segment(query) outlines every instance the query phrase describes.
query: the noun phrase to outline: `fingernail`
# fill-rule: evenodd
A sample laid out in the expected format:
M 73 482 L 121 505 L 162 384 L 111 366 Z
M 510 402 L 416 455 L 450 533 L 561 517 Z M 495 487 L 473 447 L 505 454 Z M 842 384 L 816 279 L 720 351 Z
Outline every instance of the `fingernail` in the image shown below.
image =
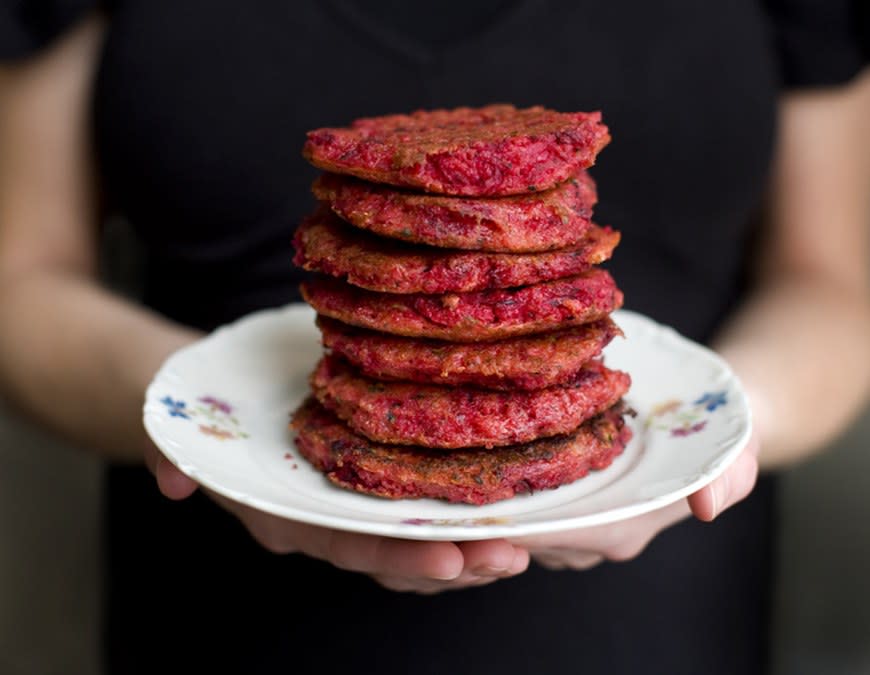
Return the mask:
M 430 575 L 430 578 L 435 581 L 452 581 L 458 578 L 459 575 L 452 575 L 443 574 L 439 575 Z
M 508 568 L 489 566 L 484 565 L 472 569 L 472 574 L 479 576 L 500 576 L 504 574 L 508 571 Z
M 429 575 L 430 578 L 434 580 L 445 581 L 451 581 L 459 577 L 461 572 L 456 573 L 438 573 Z

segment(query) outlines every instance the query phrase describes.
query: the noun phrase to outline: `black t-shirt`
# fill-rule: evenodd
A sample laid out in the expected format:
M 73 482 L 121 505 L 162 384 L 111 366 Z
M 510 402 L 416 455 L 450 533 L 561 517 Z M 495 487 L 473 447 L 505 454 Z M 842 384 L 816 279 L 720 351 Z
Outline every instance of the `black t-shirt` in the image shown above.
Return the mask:
M 258 308 L 295 300 L 298 274 L 290 265 L 292 227 L 314 204 L 307 188 L 315 173 L 299 156 L 306 129 L 347 123 L 357 116 L 502 101 L 567 110 L 601 109 L 614 137 L 593 170 L 601 195 L 595 218 L 620 230 L 624 238 L 609 266 L 626 295 L 626 306 L 653 316 L 699 341 L 709 338 L 745 290 L 744 270 L 775 136 L 775 104 L 782 87 L 836 83 L 848 79 L 863 62 L 858 2 L 794 0 L 731 3 L 533 0 L 424 3 L 351 1 L 238 3 L 122 0 L 113 4 L 94 94 L 94 127 L 104 186 L 112 205 L 132 222 L 147 253 L 145 302 L 168 316 L 207 330 Z M 113 672 L 172 672 L 171 663 L 250 673 L 299 672 L 760 673 L 764 658 L 773 497 L 769 482 L 711 526 L 688 521 L 658 537 L 640 559 L 579 574 L 532 571 L 494 586 L 430 598 L 384 592 L 369 580 L 305 558 L 271 556 L 203 496 L 178 504 L 163 500 L 145 472 L 113 468 L 108 488 L 108 641 Z M 54 0 L 0 5 L 0 55 L 26 55 L 59 34 L 92 2 Z

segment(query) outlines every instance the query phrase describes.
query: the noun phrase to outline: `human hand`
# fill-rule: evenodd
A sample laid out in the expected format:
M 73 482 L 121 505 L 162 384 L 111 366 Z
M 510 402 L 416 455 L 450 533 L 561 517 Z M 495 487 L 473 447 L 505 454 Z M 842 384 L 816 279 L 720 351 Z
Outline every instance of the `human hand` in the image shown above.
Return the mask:
M 240 520 L 254 539 L 269 551 L 279 554 L 300 553 L 328 562 L 338 568 L 366 574 L 388 589 L 429 594 L 488 584 L 500 579 L 522 573 L 529 565 L 529 555 L 526 550 L 503 539 L 455 543 L 413 541 L 347 532 L 309 525 L 271 515 L 233 501 L 209 491 L 204 491 L 217 503 Z M 155 476 L 161 493 L 171 499 L 184 499 L 194 493 L 199 486 L 174 466 L 149 442 L 145 455 L 147 465 Z
M 565 532 L 512 539 L 513 544 L 527 549 L 535 561 L 551 569 L 588 569 L 604 561 L 626 561 L 637 557 L 660 532 L 691 515 L 703 521 L 711 521 L 728 508 L 745 498 L 754 487 L 758 472 L 759 441 L 753 434 L 743 452 L 725 472 L 711 483 L 683 500 L 644 515 L 610 524 Z

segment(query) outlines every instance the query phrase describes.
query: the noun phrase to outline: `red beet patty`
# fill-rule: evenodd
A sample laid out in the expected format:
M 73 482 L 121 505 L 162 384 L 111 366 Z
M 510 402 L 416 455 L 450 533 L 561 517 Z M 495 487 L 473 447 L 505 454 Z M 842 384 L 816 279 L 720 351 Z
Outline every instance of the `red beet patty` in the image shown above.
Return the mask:
M 468 387 L 444 387 L 403 382 L 382 382 L 361 375 L 336 355 L 328 355 L 321 360 L 310 379 L 313 392 L 317 399 L 357 432 L 372 440 L 388 443 L 444 448 L 483 446 L 488 448 L 526 442 L 542 437 L 568 433 L 588 419 L 614 405 L 630 387 L 630 377 L 626 373 L 608 369 L 598 361 L 589 362 L 568 384 L 534 391 L 493 391 Z
M 358 227 L 386 237 L 441 247 L 498 252 L 541 252 L 572 246 L 581 242 L 591 225 L 592 209 L 597 200 L 595 184 L 587 172 L 581 171 L 578 175 L 546 192 L 499 198 L 468 198 L 406 192 L 336 174 L 326 174 L 317 179 L 313 186 L 313 193 L 342 218 Z
M 480 109 L 460 108 L 449 110 L 418 111 L 408 115 L 393 115 L 355 120 L 350 127 L 317 129 L 309 132 L 302 155 L 319 168 L 376 182 L 419 189 L 436 193 L 467 196 L 499 196 L 543 191 L 563 182 L 594 163 L 596 155 L 611 139 L 599 112 L 560 113 L 540 107 L 518 109 L 511 105 L 491 105 Z
M 605 468 L 621 453 L 631 437 L 631 430 L 624 423 L 621 403 L 588 421 L 569 434 L 501 448 L 497 450 L 467 449 L 445 452 L 425 448 L 377 444 L 355 433 L 313 399 L 308 399 L 294 414 L 292 426 L 297 431 L 297 444 L 301 453 L 334 483 L 344 488 L 391 499 L 425 497 L 479 505 L 510 498 L 517 494 L 558 487 L 584 477 L 589 471 Z
M 321 316 L 317 320 L 325 347 L 342 356 L 367 376 L 377 379 L 400 380 L 431 384 L 476 386 L 492 389 L 515 390 L 532 390 L 563 384 L 575 377 L 585 363 L 599 355 L 604 347 L 621 331 L 609 318 L 565 330 L 492 342 L 458 343 L 401 337 L 358 328 Z
M 317 312 L 349 324 L 393 334 L 465 342 L 486 341 L 565 328 L 586 323 L 603 318 L 621 306 L 623 297 L 610 275 L 602 269 L 595 268 L 579 276 L 512 289 L 501 289 L 439 295 L 378 293 L 361 289 L 333 278 L 321 276 L 301 284 L 302 296 Z
M 317 271 L 345 279 L 353 285 L 376 291 L 392 293 L 426 293 L 467 292 L 492 288 L 505 288 L 531 284 L 576 275 L 609 258 L 619 239 L 619 234 L 613 230 L 595 227 L 589 231 L 582 245 L 558 251 L 530 254 L 512 254 L 460 251 L 409 245 L 384 239 L 346 225 L 330 211 L 322 211 L 304 220 L 296 232 L 294 243 L 296 250 L 295 263 L 308 270 Z

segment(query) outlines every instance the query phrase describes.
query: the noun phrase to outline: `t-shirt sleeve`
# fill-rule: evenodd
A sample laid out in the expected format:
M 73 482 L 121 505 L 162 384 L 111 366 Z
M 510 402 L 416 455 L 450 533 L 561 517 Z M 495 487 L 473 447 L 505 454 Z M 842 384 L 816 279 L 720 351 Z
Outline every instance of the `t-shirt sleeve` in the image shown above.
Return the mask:
M 90 10 L 100 5 L 98 0 L 0 0 L 0 60 L 13 60 L 26 57 L 45 47 L 71 27 Z
M 811 87 L 840 84 L 849 80 L 870 61 L 870 0 L 765 0 L 779 57 L 782 82 L 785 87 Z

